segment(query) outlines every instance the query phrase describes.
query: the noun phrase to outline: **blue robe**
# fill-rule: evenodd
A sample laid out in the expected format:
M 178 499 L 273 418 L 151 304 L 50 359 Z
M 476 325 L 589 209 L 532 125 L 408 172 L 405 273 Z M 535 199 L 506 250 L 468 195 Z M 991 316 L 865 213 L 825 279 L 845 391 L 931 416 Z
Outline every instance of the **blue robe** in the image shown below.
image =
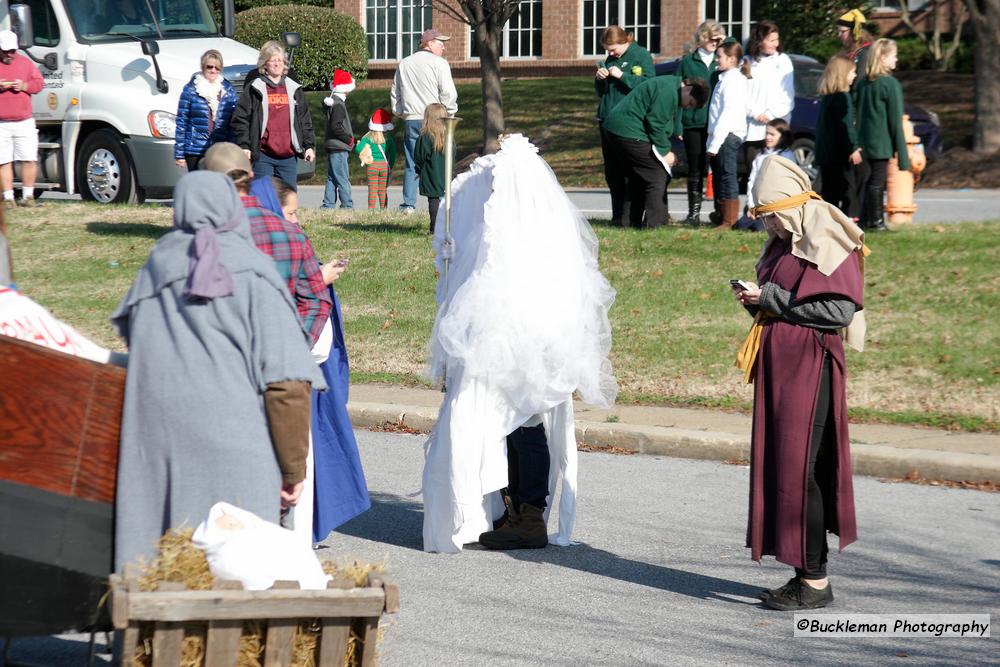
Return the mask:
M 334 306 L 331 319 L 335 334 L 328 359 L 320 367 L 330 388 L 326 393 L 313 392 L 312 430 L 314 454 L 315 504 L 313 519 L 313 540 L 318 543 L 324 540 L 332 530 L 370 508 L 370 500 L 357 446 L 347 409 L 349 389 L 349 370 L 347 353 L 344 341 L 341 310 L 336 294 L 331 286 L 330 293 Z

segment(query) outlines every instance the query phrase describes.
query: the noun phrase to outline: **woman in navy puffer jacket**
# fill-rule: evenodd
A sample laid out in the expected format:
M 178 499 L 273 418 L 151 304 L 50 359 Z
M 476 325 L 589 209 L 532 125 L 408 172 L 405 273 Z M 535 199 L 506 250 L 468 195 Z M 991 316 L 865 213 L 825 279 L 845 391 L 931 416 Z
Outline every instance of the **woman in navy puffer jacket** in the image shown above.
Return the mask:
M 183 90 L 180 97 L 176 116 L 175 159 L 178 166 L 193 171 L 197 169 L 197 163 L 211 145 L 218 142 L 231 141 L 230 122 L 238 97 L 236 90 L 222 75 L 223 61 L 220 51 L 212 49 L 204 53 L 201 58 L 201 72 L 195 74 Z

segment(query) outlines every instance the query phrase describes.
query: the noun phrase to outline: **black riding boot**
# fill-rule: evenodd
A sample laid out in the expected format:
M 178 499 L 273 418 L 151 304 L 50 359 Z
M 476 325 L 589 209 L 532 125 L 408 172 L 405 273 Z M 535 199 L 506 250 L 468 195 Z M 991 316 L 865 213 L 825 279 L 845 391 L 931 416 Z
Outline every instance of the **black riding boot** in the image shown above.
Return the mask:
M 688 216 L 684 223 L 697 228 L 701 223 L 700 216 L 702 201 L 702 193 L 698 182 L 689 180 L 687 183 L 688 209 Z
M 888 231 L 884 217 L 884 187 L 870 187 L 866 189 L 864 206 L 865 212 L 863 223 L 863 227 L 868 231 Z

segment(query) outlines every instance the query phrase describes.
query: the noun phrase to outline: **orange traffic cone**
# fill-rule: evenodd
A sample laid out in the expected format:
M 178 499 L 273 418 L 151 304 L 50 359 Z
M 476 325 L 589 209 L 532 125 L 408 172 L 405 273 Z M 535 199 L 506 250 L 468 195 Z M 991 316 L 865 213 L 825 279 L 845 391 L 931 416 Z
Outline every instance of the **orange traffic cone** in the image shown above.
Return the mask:
M 705 199 L 714 199 L 714 194 L 713 177 L 712 172 L 713 171 L 709 170 L 707 175 L 706 184 Z

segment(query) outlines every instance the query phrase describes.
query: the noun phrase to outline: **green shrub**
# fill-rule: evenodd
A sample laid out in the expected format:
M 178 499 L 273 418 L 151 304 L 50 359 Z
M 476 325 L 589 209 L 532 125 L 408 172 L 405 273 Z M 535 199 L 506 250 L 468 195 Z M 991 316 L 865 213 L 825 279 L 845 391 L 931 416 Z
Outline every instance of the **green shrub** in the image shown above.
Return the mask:
M 917 36 L 909 36 L 900 38 L 893 40 L 896 42 L 898 58 L 897 69 L 901 71 L 909 71 L 927 69 L 934 67 L 930 55 L 927 49 Z
M 285 32 L 299 32 L 302 44 L 295 50 L 292 68 L 295 79 L 307 89 L 318 90 L 326 89 L 335 68 L 348 70 L 359 84 L 367 77 L 368 52 L 365 32 L 354 18 L 328 8 L 305 6 L 286 5 L 253 8 L 239 13 L 236 19 L 236 39 L 258 49 L 268 40 L 277 39 Z
M 815 36 L 807 39 L 803 41 L 803 47 L 801 53 L 812 57 L 824 64 L 828 61 L 830 57 L 842 51 L 843 47 L 841 43 L 836 37 L 822 36 Z

